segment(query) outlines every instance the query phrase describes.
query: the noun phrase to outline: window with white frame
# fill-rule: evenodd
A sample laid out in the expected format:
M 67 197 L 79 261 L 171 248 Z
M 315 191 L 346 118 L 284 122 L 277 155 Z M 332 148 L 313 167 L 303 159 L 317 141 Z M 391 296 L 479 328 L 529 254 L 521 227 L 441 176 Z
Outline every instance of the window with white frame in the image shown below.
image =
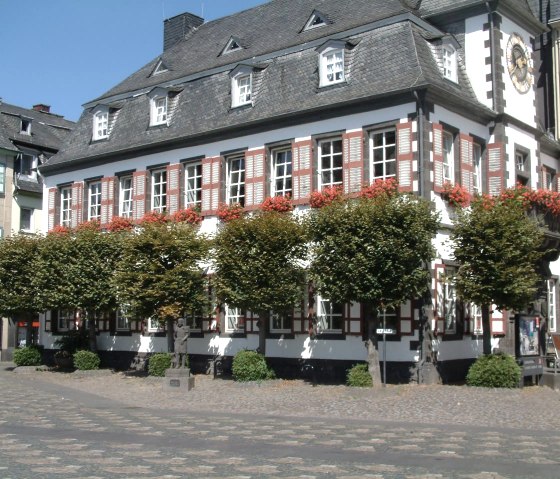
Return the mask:
M 371 180 L 373 182 L 378 179 L 385 179 L 396 176 L 396 134 L 394 129 L 389 129 L 385 130 L 372 132 L 370 138 Z
M 189 207 L 201 205 L 202 191 L 202 163 L 200 162 L 185 165 L 185 206 Z
M 323 140 L 319 142 L 319 189 L 343 184 L 343 164 L 342 141 L 341 139 L 330 139 L 328 140 Z
M 245 318 L 242 310 L 239 308 L 230 307 L 226 305 L 225 312 L 225 328 L 226 332 L 232 333 L 236 332 L 240 332 L 244 330 L 244 322 Z
M 526 186 L 528 186 L 530 182 L 530 163 L 529 154 L 524 151 L 516 150 L 515 153 L 516 180 L 516 183 Z
M 447 266 L 444 273 L 442 270 L 439 275 L 438 308 L 438 315 L 444 322 L 444 332 L 447 334 L 455 334 L 457 331 L 457 322 L 458 316 L 457 312 L 458 306 L 456 289 L 455 284 L 455 276 L 456 272 L 455 268 Z
M 378 310 L 378 327 L 376 333 L 379 334 L 383 334 L 384 331 L 386 335 L 396 335 L 398 332 L 398 319 L 397 314 L 394 308 L 388 308 L 384 310 Z
M 6 176 L 6 165 L 2 163 L 0 163 L 0 194 L 5 194 Z
M 328 48 L 320 53 L 320 86 L 327 86 L 342 82 L 345 80 L 344 69 L 344 48 Z
M 252 74 L 241 74 L 243 75 L 238 75 L 232 78 L 232 107 L 236 107 L 248 104 L 250 104 L 252 100 Z
M 271 312 L 270 317 L 270 331 L 275 333 L 284 332 L 291 332 L 293 323 L 293 313 L 281 313 Z
M 201 311 L 195 311 L 186 314 L 184 318 L 185 324 L 189 327 L 191 331 L 202 331 L 202 326 L 203 316 Z
M 156 317 L 151 317 L 147 319 L 148 332 L 152 333 L 161 332 L 165 331 L 165 325 Z
M 272 161 L 271 174 L 271 196 L 291 196 L 292 192 L 292 151 L 290 148 L 274 149 L 271 154 Z
M 72 310 L 58 310 L 58 314 L 57 325 L 59 331 L 64 331 L 71 330 L 75 329 L 75 312 Z
M 483 331 L 482 320 L 482 310 L 480 306 L 473 303 L 468 306 L 469 310 L 469 314 L 471 327 L 471 331 L 473 335 L 482 335 Z
M 20 231 L 29 232 L 33 231 L 33 209 L 29 208 L 20 208 Z
M 117 309 L 116 316 L 116 329 L 119 331 L 126 331 L 130 330 L 130 321 L 128 309 L 124 307 L 122 307 Z
M 554 172 L 550 169 L 545 167 L 543 171 L 543 183 L 542 188 L 546 190 L 551 191 L 553 190 L 553 184 Z
M 244 207 L 245 195 L 245 160 L 243 156 L 238 157 L 233 157 L 228 159 L 226 165 L 227 169 L 226 182 L 226 201 L 229 205 L 238 203 Z
M 166 212 L 167 190 L 167 172 L 164 168 L 163 170 L 158 170 L 152 171 L 151 176 L 151 186 L 152 184 L 151 193 L 151 210 L 160 213 Z
M 60 222 L 61 226 L 67 227 L 71 227 L 72 201 L 72 187 L 63 187 L 60 191 Z
M 452 133 L 445 131 L 443 133 L 443 179 L 444 183 L 447 182 L 454 184 L 454 138 Z
M 443 76 L 448 79 L 454 82 L 457 82 L 457 54 L 455 49 L 452 45 L 448 44 L 444 44 L 442 47 Z
M 319 333 L 341 333 L 343 329 L 343 310 L 344 308 L 342 304 L 332 302 L 325 298 L 319 296 L 317 299 L 317 328 Z
M 96 181 L 88 184 L 88 220 L 101 220 L 101 181 Z
M 549 279 L 547 282 L 547 298 L 548 320 L 548 329 L 552 332 L 556 332 L 557 327 L 556 323 L 557 311 L 557 302 L 556 298 L 557 292 L 557 279 Z
M 38 160 L 36 156 L 27 154 L 22 154 L 19 160 L 19 169 L 18 173 L 32 178 L 36 178 L 37 172 Z
M 109 113 L 107 109 L 101 109 L 94 114 L 93 121 L 93 139 L 98 140 L 103 139 L 108 137 L 108 123 Z
M 126 218 L 132 218 L 133 197 L 132 199 L 133 189 L 133 181 L 132 176 L 124 176 L 119 178 L 119 216 Z
M 168 99 L 167 95 L 162 95 L 160 96 L 156 96 L 151 99 L 151 126 L 166 124 L 168 115 Z
M 473 193 L 479 195 L 483 193 L 482 186 L 482 170 L 481 166 L 482 156 L 482 150 L 480 145 L 476 143 L 473 143 L 473 154 L 472 158 L 473 162 Z
M 20 132 L 21 134 L 30 135 L 31 133 L 31 128 L 32 120 L 27 118 L 22 118 L 21 121 L 21 125 Z

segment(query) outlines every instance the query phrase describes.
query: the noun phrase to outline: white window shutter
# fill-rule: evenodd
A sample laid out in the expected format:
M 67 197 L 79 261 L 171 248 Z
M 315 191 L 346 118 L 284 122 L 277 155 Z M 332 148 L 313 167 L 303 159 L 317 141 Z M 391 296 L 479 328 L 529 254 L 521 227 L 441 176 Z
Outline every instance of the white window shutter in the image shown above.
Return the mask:
M 299 142 L 294 142 L 292 146 L 292 158 L 293 162 L 292 171 L 292 178 L 293 198 L 294 204 L 304 204 L 308 203 L 312 190 L 312 140 L 304 140 Z
M 396 153 L 397 169 L 397 178 L 399 187 L 399 191 L 406 192 L 413 192 L 413 160 L 412 137 L 412 122 L 406 122 L 397 124 L 397 149 Z
M 443 190 L 443 129 L 442 125 L 434 123 L 432 126 L 432 135 L 433 159 L 434 191 L 440 194 Z
M 461 183 L 463 188 L 471 195 L 473 194 L 473 175 L 474 171 L 473 162 L 473 139 L 470 135 L 460 134 L 460 155 L 461 177 Z
M 487 145 L 487 154 L 488 158 L 487 165 L 488 191 L 490 195 L 497 196 L 501 194 L 504 188 L 504 181 L 505 177 L 504 166 L 504 149 L 502 143 L 495 143 Z
M 357 132 L 345 133 L 343 136 L 343 177 L 344 193 L 347 194 L 357 193 L 361 191 L 363 184 L 363 131 L 355 131 Z

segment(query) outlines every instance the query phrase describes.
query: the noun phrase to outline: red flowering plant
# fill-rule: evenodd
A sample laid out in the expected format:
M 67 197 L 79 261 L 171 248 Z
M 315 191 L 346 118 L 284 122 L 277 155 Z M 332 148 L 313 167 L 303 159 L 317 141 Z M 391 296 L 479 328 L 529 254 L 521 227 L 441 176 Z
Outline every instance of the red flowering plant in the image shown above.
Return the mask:
M 99 231 L 101 230 L 101 226 L 100 221 L 96 220 L 91 220 L 79 224 L 76 228 L 76 231 L 86 231 L 84 230 L 93 231 Z
M 386 179 L 377 179 L 373 184 L 363 187 L 359 195 L 360 197 L 372 199 L 383 195 L 388 197 L 392 197 L 398 193 L 398 184 L 395 178 L 388 178 Z
M 164 224 L 168 223 L 170 219 L 168 215 L 164 212 L 150 211 L 145 214 L 138 222 L 140 225 L 145 224 Z
M 55 225 L 47 234 L 63 235 L 71 234 L 72 230 L 70 227 L 60 225 Z
M 289 195 L 285 196 L 275 196 L 266 198 L 259 208 L 263 211 L 274 211 L 283 213 L 292 211 L 294 207 Z
M 497 200 L 504 202 L 513 202 L 518 203 L 524 207 L 525 209 L 529 209 L 531 206 L 531 190 L 527 187 L 518 183 L 515 187 L 506 189 L 498 196 Z
M 114 216 L 109 223 L 106 228 L 107 231 L 112 232 L 128 231 L 132 230 L 133 226 L 134 226 L 133 221 L 129 218 L 122 217 L 118 216 Z
M 341 185 L 337 185 L 333 186 L 324 188 L 320 191 L 316 191 L 311 194 L 310 199 L 310 204 L 311 208 L 321 208 L 325 206 L 329 205 L 335 201 L 340 201 L 343 197 L 343 190 Z
M 171 219 L 175 222 L 180 223 L 187 223 L 197 225 L 201 223 L 203 219 L 198 208 L 193 206 L 192 206 L 182 210 L 178 211 L 172 215 Z
M 446 200 L 450 205 L 458 207 L 467 207 L 470 203 L 471 198 L 470 195 L 466 189 L 460 185 L 457 184 L 453 185 L 447 181 L 443 186 L 443 190 L 441 194 L 442 199 Z
M 238 219 L 242 216 L 243 212 L 243 207 L 240 203 L 235 203 L 230 205 L 223 203 L 219 207 L 217 213 L 218 218 L 222 221 L 226 222 Z

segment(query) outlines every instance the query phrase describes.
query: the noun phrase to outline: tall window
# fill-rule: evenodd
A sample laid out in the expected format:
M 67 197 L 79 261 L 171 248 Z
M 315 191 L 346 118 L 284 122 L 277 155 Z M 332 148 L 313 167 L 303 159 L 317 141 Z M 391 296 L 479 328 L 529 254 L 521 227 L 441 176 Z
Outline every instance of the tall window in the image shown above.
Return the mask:
M 65 187 L 61 188 L 60 195 L 61 200 L 60 211 L 60 222 L 61 226 L 71 227 L 72 200 L 72 187 Z
M 443 135 L 443 181 L 448 183 L 454 184 L 454 152 L 453 143 L 454 139 L 452 134 L 444 130 Z
M 133 189 L 133 183 L 132 176 L 127 176 L 119 178 L 119 216 L 127 218 L 132 218 L 132 211 L 133 201 L 132 197 Z
M 444 329 L 446 334 L 453 334 L 457 332 L 457 297 L 455 283 L 455 269 L 447 266 L 444 273 L 442 272 L 439 276 L 439 281 L 440 287 L 438 293 L 438 316 L 444 320 Z
M 97 140 L 107 138 L 108 134 L 108 111 L 102 110 L 97 112 L 94 116 L 94 140 Z
M 252 74 L 242 75 L 237 76 L 232 79 L 232 106 L 235 107 L 245 105 L 251 103 L 252 99 Z
M 26 154 L 22 154 L 19 163 L 19 169 L 18 173 L 22 175 L 28 176 L 36 179 L 37 158 L 35 156 Z
M 0 163 L 0 194 L 5 194 L 5 190 L 6 172 L 6 166 L 7 165 Z
M 226 321 L 226 332 L 238 332 L 244 330 L 244 315 L 241 309 L 237 308 L 230 307 L 226 305 L 225 317 Z
M 343 326 L 343 305 L 338 303 L 331 302 L 330 300 L 318 296 L 317 301 L 317 322 L 319 332 L 342 332 Z
M 271 196 L 287 196 L 292 194 L 292 153 L 291 149 L 272 150 L 271 187 Z
M 442 48 L 443 74 L 444 77 L 452 81 L 457 82 L 457 56 L 456 51 L 454 47 L 450 45 L 444 45 Z
M 330 140 L 324 140 L 319 143 L 319 182 L 320 189 L 337 185 L 341 185 L 343 180 L 343 164 L 342 143 L 342 139 L 332 139 Z
M 88 220 L 101 220 L 101 184 L 100 180 L 95 182 L 89 183 L 88 188 Z
M 320 84 L 322 86 L 326 86 L 344 81 L 344 48 L 338 49 L 330 49 L 321 54 L 320 75 L 321 73 Z
M 151 179 L 152 177 L 152 201 L 151 210 L 160 213 L 166 212 L 167 188 L 167 174 L 166 170 L 157 170 L 152 172 Z
M 151 125 L 159 125 L 167 123 L 168 109 L 168 100 L 167 96 L 156 96 L 151 101 L 152 108 L 151 115 Z
M 481 150 L 481 146 L 475 142 L 473 145 L 473 194 L 482 194 L 482 178 L 481 159 L 482 155 Z
M 398 319 L 396 311 L 393 308 L 384 310 L 378 310 L 378 325 L 377 334 L 382 334 L 385 330 L 385 334 L 392 335 L 396 335 L 398 331 L 397 326 L 397 321 Z
M 557 279 L 549 279 L 547 282 L 547 294 L 548 316 L 548 327 L 550 331 L 556 332 L 556 315 L 557 317 L 556 307 L 557 301 L 556 303 Z
M 75 329 L 75 312 L 71 310 L 58 310 L 58 320 L 57 322 L 58 330 L 71 330 Z
M 245 199 L 245 161 L 244 157 L 234 157 L 227 160 L 227 169 L 226 202 L 229 204 L 240 203 L 243 207 Z
M 23 134 L 30 135 L 31 133 L 31 125 L 32 121 L 29 119 L 21 119 L 21 124 L 20 133 Z
M 527 153 L 520 151 L 516 151 L 515 154 L 516 180 L 516 182 L 526 186 L 528 186 L 530 182 L 530 166 L 529 156 Z
M 202 187 L 202 163 L 193 163 L 185 166 L 185 204 L 187 207 L 192 206 L 196 206 L 201 204 Z
M 20 208 L 20 231 L 31 232 L 33 228 L 33 209 L 29 208 Z
M 118 308 L 116 314 L 116 329 L 122 331 L 126 331 L 130 330 L 130 322 L 129 313 L 126 308 Z
M 553 190 L 553 182 L 554 174 L 552 170 L 548 168 L 545 168 L 543 172 L 543 183 L 542 188 L 546 190 L 551 191 Z
M 371 154 L 370 153 L 371 163 L 372 181 L 379 179 L 385 179 L 396 176 L 396 134 L 394 129 L 391 129 L 372 133 L 370 140 Z

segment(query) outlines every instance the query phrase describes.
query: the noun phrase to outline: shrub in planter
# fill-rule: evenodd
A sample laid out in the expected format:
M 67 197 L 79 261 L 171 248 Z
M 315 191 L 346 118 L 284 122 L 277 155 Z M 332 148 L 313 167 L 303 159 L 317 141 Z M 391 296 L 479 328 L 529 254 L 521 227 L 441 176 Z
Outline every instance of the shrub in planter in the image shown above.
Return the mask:
M 275 379 L 275 374 L 273 370 L 269 368 L 263 355 L 260 354 L 255 351 L 243 350 L 237 353 L 234 357 L 232 365 L 232 370 L 233 376 L 236 381 L 257 381 L 271 379 Z
M 148 374 L 151 376 L 156 376 L 161 377 L 165 376 L 165 370 L 170 368 L 172 362 L 173 354 L 169 353 L 157 353 L 150 356 L 148 362 Z
M 100 361 L 99 357 L 96 353 L 89 351 L 83 351 L 77 351 L 73 356 L 73 362 L 75 367 L 79 370 L 95 370 L 99 369 Z
M 497 353 L 499 354 L 480 356 L 469 369 L 466 380 L 467 385 L 472 386 L 498 388 L 513 388 L 518 386 L 521 378 L 521 368 L 516 362 L 515 357 L 501 353 Z
M 346 385 L 353 387 L 372 387 L 373 385 L 372 378 L 368 370 L 368 365 L 363 363 L 354 365 L 347 373 L 347 378 Z
M 27 347 L 19 348 L 14 351 L 13 360 L 16 366 L 36 366 L 41 365 L 41 353 L 38 348 L 32 346 Z

